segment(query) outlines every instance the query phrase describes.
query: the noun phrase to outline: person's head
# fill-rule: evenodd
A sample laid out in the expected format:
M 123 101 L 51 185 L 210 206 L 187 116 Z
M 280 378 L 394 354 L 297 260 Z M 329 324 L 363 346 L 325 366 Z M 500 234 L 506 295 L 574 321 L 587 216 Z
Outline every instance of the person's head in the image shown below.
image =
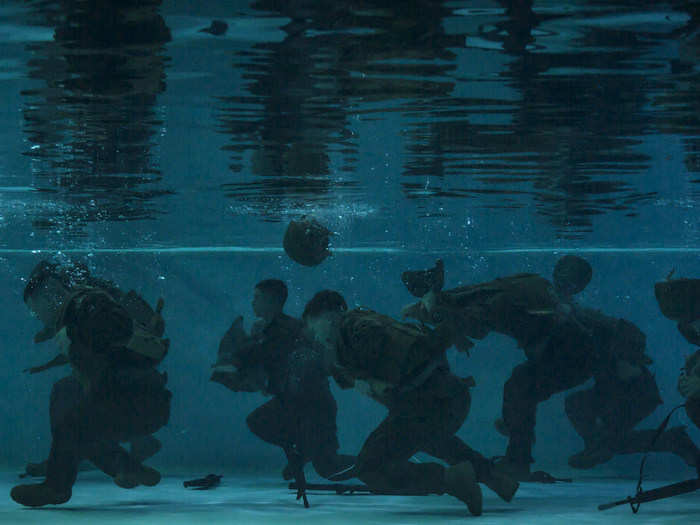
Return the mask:
M 348 308 L 345 300 L 340 293 L 330 290 L 322 290 L 314 295 L 306 305 L 302 315 L 302 319 L 306 327 L 313 339 L 327 347 L 334 346 L 336 339 L 339 320 Z
M 47 326 L 52 326 L 66 298 L 70 295 L 72 287 L 85 281 L 89 276 L 88 269 L 81 265 L 74 264 L 60 265 L 43 260 L 31 272 L 24 290 L 23 296 L 25 303 L 34 314 Z
M 560 258 L 557 262 L 553 271 L 553 282 L 555 290 L 558 296 L 563 299 L 569 298 L 585 289 L 592 277 L 592 269 L 589 263 L 582 258 L 574 255 L 567 255 Z
M 257 317 L 264 319 L 271 319 L 282 312 L 285 303 L 288 295 L 287 286 L 281 280 L 275 279 L 267 279 L 255 284 L 252 306 L 254 312 Z

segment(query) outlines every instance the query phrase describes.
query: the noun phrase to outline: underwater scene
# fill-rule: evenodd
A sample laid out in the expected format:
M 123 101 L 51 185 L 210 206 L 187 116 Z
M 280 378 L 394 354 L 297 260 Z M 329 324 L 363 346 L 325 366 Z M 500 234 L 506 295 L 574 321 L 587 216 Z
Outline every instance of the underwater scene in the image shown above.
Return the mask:
M 0 283 L 4 312 L 0 319 L 0 523 L 271 523 L 491 523 L 696 523 L 700 514 L 700 1 L 378 0 L 4 0 L 0 5 Z

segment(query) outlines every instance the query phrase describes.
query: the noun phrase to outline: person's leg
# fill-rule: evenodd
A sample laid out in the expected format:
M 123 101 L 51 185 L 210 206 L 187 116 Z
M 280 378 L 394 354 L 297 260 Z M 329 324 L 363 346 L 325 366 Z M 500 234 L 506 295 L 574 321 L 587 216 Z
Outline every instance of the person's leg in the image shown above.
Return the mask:
M 439 494 L 448 493 L 466 503 L 471 513 L 477 515 L 481 513 L 482 497 L 473 466 L 466 461 L 445 469 L 440 463 L 415 463 L 408 461 L 417 451 L 429 448 L 429 444 L 435 440 L 435 434 L 455 433 L 456 429 L 449 416 L 449 399 L 430 397 L 427 391 L 422 390 L 408 396 L 390 410 L 387 416 L 366 440 L 357 458 L 356 467 L 357 477 L 372 489 L 387 493 L 406 494 Z
M 97 467 L 112 477 L 119 486 L 129 488 L 139 485 L 153 486 L 160 481 L 160 474 L 153 469 L 143 466 L 140 460 L 128 453 L 119 443 L 149 436 L 166 424 L 170 416 L 170 392 L 165 389 L 163 378 L 155 371 L 141 375 L 140 381 L 127 384 L 128 388 L 120 389 L 116 388 L 95 393 L 85 398 L 79 410 L 64 423 L 62 433 L 62 439 L 70 439 L 77 447 L 81 458 L 89 459 Z M 60 465 L 53 466 L 50 455 L 47 480 Z M 67 428 L 70 423 L 73 428 Z
M 554 394 L 568 390 L 584 383 L 592 375 L 590 358 L 571 351 L 572 342 L 567 342 L 559 348 L 549 348 L 542 358 L 535 361 L 527 361 L 515 367 L 511 376 L 504 387 L 503 414 L 503 425 L 509 437 L 509 441 L 505 459 L 510 469 L 518 479 L 529 479 L 530 465 L 533 461 L 531 451 L 535 438 L 536 409 L 538 404 L 548 399 Z
M 94 453 L 98 443 L 118 443 L 132 438 L 151 434 L 167 423 L 169 417 L 171 393 L 164 388 L 166 377 L 154 370 L 136 370 L 133 374 L 126 369 L 120 377 L 117 373 L 106 381 L 103 389 L 86 394 L 79 383 L 71 377 L 58 381 L 52 390 L 50 407 L 51 419 L 52 443 L 47 464 L 47 475 L 44 484 L 15 487 L 10 495 L 20 503 L 32 506 L 66 502 L 70 497 L 71 489 L 75 481 L 80 460 Z M 153 477 L 149 474 L 144 481 L 152 481 Z
M 658 436 L 656 429 L 632 430 L 627 433 L 625 438 L 615 450 L 615 454 L 626 454 L 652 452 L 669 452 L 678 456 L 689 466 L 697 468 L 700 464 L 700 451 L 688 434 L 685 426 L 678 426 L 667 429 Z
M 338 453 L 339 445 L 337 437 L 337 431 L 334 412 L 332 419 L 326 414 L 315 412 L 313 417 L 307 418 L 297 434 L 297 438 L 304 456 L 310 458 L 314 468 L 321 477 L 335 481 L 342 481 L 355 477 L 355 456 Z
M 142 462 L 154 456 L 162 447 L 161 441 L 153 435 L 144 435 L 146 436 L 137 437 L 130 440 L 130 453 L 135 460 Z
M 282 406 L 278 397 L 274 397 L 256 409 L 247 416 L 246 423 L 253 434 L 264 441 L 271 444 L 283 447 L 290 441 L 291 437 L 287 423 L 288 419 L 288 415 Z
M 349 479 L 355 476 L 355 456 L 338 454 L 339 445 L 336 425 L 337 405 L 327 382 L 321 384 L 310 386 L 306 392 L 303 400 L 297 400 L 289 410 L 297 414 L 295 429 L 296 443 L 301 454 L 305 457 L 310 459 L 316 472 L 324 478 L 335 481 L 341 481 Z
M 568 458 L 568 464 L 574 468 L 583 469 L 591 468 L 595 465 L 609 461 L 614 455 L 607 430 L 602 418 L 605 411 L 607 403 L 613 403 L 617 401 L 607 399 L 600 389 L 597 382 L 593 388 L 573 393 L 565 398 L 565 411 L 574 428 L 584 441 L 584 449 Z
M 371 488 L 382 492 L 408 494 L 444 494 L 444 467 L 437 463 L 413 463 L 408 460 L 419 450 L 419 445 L 412 430 L 417 425 L 415 420 L 395 414 L 390 413 L 369 436 L 363 445 L 357 458 L 356 469 L 357 477 Z
M 535 393 L 536 377 L 535 365 L 530 360 L 515 367 L 510 377 L 504 384 L 502 414 L 503 430 L 509 438 L 506 454 L 507 462 L 519 468 L 529 475 L 529 467 L 532 462 L 531 451 L 534 435 L 537 401 Z
M 80 411 L 85 399 L 81 385 L 74 377 L 70 376 L 57 381 L 52 388 L 50 399 L 50 413 L 52 440 L 51 450 L 46 465 L 46 480 L 41 484 L 18 485 L 12 489 L 11 496 L 14 501 L 27 506 L 42 506 L 48 504 L 60 504 L 70 499 L 73 485 L 77 476 L 78 465 L 81 458 L 80 451 L 80 444 L 72 439 L 78 430 L 74 428 L 76 424 L 83 423 L 77 415 Z
M 597 390 L 594 388 L 578 391 L 568 395 L 565 399 L 565 411 L 567 416 L 575 430 L 584 442 L 584 448 L 588 447 L 594 442 L 600 431 L 600 424 L 595 423 L 599 418 L 601 407 L 601 400 Z
M 446 438 L 440 443 L 426 447 L 423 451 L 436 458 L 441 459 L 450 465 L 455 465 L 467 461 L 473 465 L 477 482 L 484 484 L 506 501 L 510 502 L 517 491 L 519 483 L 506 472 L 499 470 L 494 463 L 477 451 L 473 449 L 458 437 L 453 435 Z
M 52 443 L 47 464 L 47 472 L 46 483 L 57 491 L 68 491 L 73 485 L 77 476 L 79 462 L 84 457 L 80 451 L 81 443 L 76 436 L 88 430 L 86 422 L 82 416 L 86 406 L 89 402 L 79 382 L 73 376 L 63 379 L 56 383 L 52 389 L 50 400 L 50 411 Z
M 133 488 L 140 485 L 154 486 L 160 482 L 160 475 L 158 471 L 142 464 L 141 460 L 131 454 L 116 442 L 112 441 L 99 441 L 87 445 L 84 449 L 87 458 L 101 471 L 113 478 L 115 484 L 123 488 Z
M 650 431 L 651 435 L 632 429 L 641 421 L 653 412 L 661 402 L 657 386 L 652 374 L 645 368 L 639 376 L 623 381 L 615 373 L 600 374 L 596 375 L 596 382 L 592 389 L 569 396 L 566 402 L 567 414 L 578 432 L 584 439 L 586 449 L 569 457 L 569 463 L 572 467 L 586 469 L 607 462 L 616 454 L 636 452 L 642 452 L 650 446 L 654 431 Z
M 463 424 L 467 417 L 470 407 L 471 398 L 468 385 L 452 374 L 446 374 L 440 378 L 440 395 L 447 395 L 443 398 L 446 407 L 444 420 L 435 423 L 436 432 L 421 446 L 421 450 L 436 458 L 443 460 L 449 465 L 454 465 L 467 461 L 473 466 L 477 481 L 486 485 L 506 501 L 510 501 L 513 497 L 518 488 L 518 482 L 496 469 L 494 463 L 468 445 L 455 434 Z
M 603 406 L 608 408 L 602 412 L 602 420 L 605 428 L 601 435 L 606 436 L 610 449 L 616 454 L 643 453 L 649 451 L 673 453 L 685 461 L 689 466 L 697 467 L 700 452 L 688 434 L 684 426 L 678 426 L 667 429 L 657 436 L 657 429 L 646 429 L 634 430 L 635 426 L 653 412 L 662 401 L 655 378 L 645 367 L 640 375 L 628 381 L 618 381 L 607 386 L 606 401 Z

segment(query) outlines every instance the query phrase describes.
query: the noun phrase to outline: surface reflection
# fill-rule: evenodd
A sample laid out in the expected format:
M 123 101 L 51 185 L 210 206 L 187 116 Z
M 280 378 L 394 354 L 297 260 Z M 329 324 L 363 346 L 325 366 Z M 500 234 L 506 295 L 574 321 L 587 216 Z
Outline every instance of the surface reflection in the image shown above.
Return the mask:
M 54 40 L 27 45 L 32 57 L 28 62 L 29 77 L 38 81 L 36 88 L 23 91 L 25 131 L 29 145 L 25 154 L 30 156 L 35 186 L 49 193 L 56 205 L 48 208 L 33 220 L 38 229 L 56 229 L 66 235 L 81 235 L 87 222 L 153 218 L 158 212 L 152 199 L 169 192 L 163 187 L 157 157 L 153 151 L 162 122 L 155 105 L 158 94 L 165 90 L 165 68 L 167 61 L 162 45 L 170 40 L 170 32 L 159 12 L 160 0 L 105 2 L 65 0 L 58 2 L 36 2 L 29 6 L 32 22 L 41 21 L 54 28 Z
M 559 237 L 576 238 L 593 229 L 593 216 L 610 213 L 631 217 L 656 197 L 656 188 L 638 180 L 650 169 L 651 158 L 642 147 L 645 137 L 662 131 L 689 136 L 697 127 L 695 102 L 690 94 L 698 73 L 689 65 L 686 78 L 669 78 L 669 55 L 680 26 L 691 35 L 693 14 L 660 10 L 653 4 L 588 2 L 542 8 L 528 0 L 502 0 L 491 9 L 459 8 L 441 1 L 332 3 L 259 1 L 253 5 L 262 13 L 287 16 L 294 21 L 285 28 L 288 36 L 283 43 L 259 45 L 238 57 L 234 67 L 243 68 L 249 81 L 244 95 L 222 99 L 221 131 L 229 134 L 234 175 L 225 188 L 227 196 L 250 203 L 274 221 L 287 210 L 329 200 L 333 196 L 372 198 L 378 174 L 357 172 L 358 128 L 352 119 L 391 125 L 406 146 L 405 159 L 398 178 L 385 172 L 387 191 L 397 183 L 422 216 L 459 215 L 462 207 L 451 200 L 466 198 L 475 206 L 498 208 L 531 208 L 553 225 Z M 695 139 L 684 139 L 690 166 L 698 159 Z M 654 103 L 665 103 L 673 109 L 660 126 Z M 343 169 L 332 170 L 334 154 Z M 343 177 L 334 175 L 343 170 L 351 174 Z M 658 91 L 670 81 L 674 87 Z M 252 177 L 245 175 L 248 161 Z
M 24 129 L 34 177 L 27 186 L 42 190 L 48 205 L 36 212 L 34 227 L 81 236 L 88 222 L 155 219 L 165 200 L 157 198 L 181 189 L 177 207 L 194 216 L 208 191 L 233 202 L 238 215 L 253 215 L 258 221 L 286 221 L 289 216 L 353 206 L 383 216 L 398 211 L 409 219 L 438 218 L 448 231 L 464 223 L 465 209 L 497 209 L 504 215 L 543 219 L 560 239 L 581 239 L 594 230 L 600 216 L 634 218 L 658 201 L 669 202 L 668 187 L 676 184 L 670 202 L 686 199 L 695 206 L 700 171 L 698 80 L 698 2 L 651 3 L 601 0 L 562 4 L 515 0 L 486 2 L 253 0 L 245 15 L 226 19 L 230 29 L 209 47 L 198 30 L 212 22 L 203 6 L 196 16 L 173 15 L 179 61 L 170 82 L 188 82 L 182 101 L 171 94 L 158 106 L 169 61 L 162 46 L 171 39 L 159 2 L 97 2 L 84 0 L 30 2 L 27 18 L 53 28 L 54 39 L 30 44 L 29 74 L 36 86 L 24 91 Z M 182 141 L 206 161 L 187 167 L 198 172 L 192 191 L 182 184 L 170 188 L 162 179 L 159 160 L 163 120 L 168 110 L 175 138 L 167 157 L 175 168 L 184 170 Z M 287 21 L 281 42 L 262 31 L 271 20 Z M 681 153 L 660 152 L 649 144 L 678 142 Z M 679 185 L 662 179 L 666 165 L 681 173 Z M 206 216 L 213 232 L 223 222 L 222 216 Z M 191 130 L 181 123 L 215 115 Z M 163 229 L 182 230 L 173 219 Z M 222 179 L 219 163 L 228 162 Z

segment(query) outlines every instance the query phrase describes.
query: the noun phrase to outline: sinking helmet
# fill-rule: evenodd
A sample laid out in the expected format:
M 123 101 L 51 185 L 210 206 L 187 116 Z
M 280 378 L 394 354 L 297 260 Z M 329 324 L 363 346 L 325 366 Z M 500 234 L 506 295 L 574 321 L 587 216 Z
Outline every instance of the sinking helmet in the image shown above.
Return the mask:
M 300 264 L 306 266 L 315 266 L 319 264 L 328 257 L 331 253 L 328 248 L 330 235 L 333 233 L 315 220 L 315 219 L 304 216 L 298 221 L 291 221 L 286 230 L 283 241 L 284 250 L 291 259 Z
M 557 262 L 553 271 L 553 281 L 555 289 L 558 295 L 562 297 L 568 297 L 576 294 L 582 291 L 587 286 L 591 279 L 592 275 L 592 269 L 589 263 L 582 258 L 574 255 L 567 255 L 560 258 Z

